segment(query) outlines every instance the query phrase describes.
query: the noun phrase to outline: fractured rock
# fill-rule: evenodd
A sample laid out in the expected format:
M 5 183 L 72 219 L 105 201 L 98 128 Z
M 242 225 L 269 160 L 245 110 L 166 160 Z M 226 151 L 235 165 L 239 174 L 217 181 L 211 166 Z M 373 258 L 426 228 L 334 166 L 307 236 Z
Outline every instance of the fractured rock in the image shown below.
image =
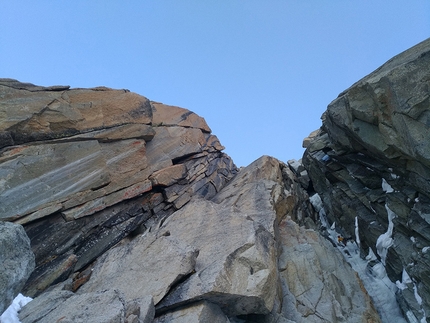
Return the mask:
M 423 303 L 417 306 L 410 298 L 401 300 L 404 313 L 410 312 L 419 320 L 430 320 L 430 281 L 428 277 L 428 256 L 422 249 L 430 244 L 430 224 L 428 220 L 430 197 L 430 108 L 429 104 L 430 70 L 430 38 L 413 47 L 396 56 L 340 94 L 328 107 L 322 118 L 323 122 L 321 129 L 305 142 L 306 147 L 303 162 L 313 183 L 313 187 L 321 197 L 330 225 L 334 222 L 345 238 L 353 238 L 355 234 L 355 223 L 357 218 L 360 243 L 363 253 L 367 254 L 370 247 L 384 265 L 391 282 L 401 281 L 403 270 L 407 272 L 416 285 L 416 291 Z M 381 237 L 385 237 L 386 247 L 381 250 Z
M 208 322 L 215 323 L 229 323 L 230 321 L 220 309 L 219 307 L 214 304 L 207 302 L 203 301 L 181 309 L 173 312 L 167 313 L 161 316 L 157 317 L 154 321 L 154 323 L 167 323 L 171 322 L 178 323 L 204 323 Z
M 166 231 L 164 234 L 158 237 L 151 234 L 147 237 L 143 236 L 137 238 L 132 243 L 114 248 L 101 257 L 94 268 L 93 273 L 90 279 L 79 291 L 79 293 L 84 293 L 103 290 L 109 288 L 114 288 L 122 292 L 126 300 L 138 298 L 141 294 L 148 295 L 152 295 L 155 305 L 161 300 L 175 283 L 192 273 L 195 269 L 196 259 L 198 251 L 187 246 L 178 241 Z

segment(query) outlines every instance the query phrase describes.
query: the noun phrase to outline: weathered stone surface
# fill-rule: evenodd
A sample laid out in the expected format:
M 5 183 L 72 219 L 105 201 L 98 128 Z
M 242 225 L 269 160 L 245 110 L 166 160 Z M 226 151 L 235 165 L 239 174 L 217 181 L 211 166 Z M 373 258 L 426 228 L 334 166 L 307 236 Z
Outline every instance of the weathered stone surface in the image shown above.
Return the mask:
M 230 321 L 220 309 L 219 307 L 213 304 L 204 301 L 194 304 L 189 307 L 183 308 L 177 311 L 168 313 L 158 317 L 154 321 L 154 323 L 167 323 L 171 322 L 178 323 L 204 323 L 208 322 L 215 323 L 229 323 Z
M 212 135 L 204 119 L 187 110 L 158 103 L 152 103 L 146 98 L 124 90 L 114 90 L 101 87 L 92 89 L 71 89 L 67 86 L 42 87 L 9 79 L 0 79 L 0 218 L 23 224 L 29 234 L 36 257 L 37 269 L 28 281 L 25 290 L 33 297 L 41 292 L 51 284 L 81 272 L 98 257 L 129 234 L 137 234 L 151 228 L 187 203 L 194 194 L 209 198 L 216 194 L 237 171 L 232 160 L 221 152 L 223 148 L 216 137 Z
M 125 90 L 114 90 L 106 88 L 80 89 L 57 88 L 55 92 L 50 88 L 37 87 L 33 86 L 23 86 L 20 82 L 0 79 L 0 111 L 3 119 L 0 126 L 0 131 L 9 136 L 14 144 L 21 144 L 33 141 L 59 138 L 99 129 L 112 127 L 120 125 L 137 123 L 148 124 L 152 122 L 152 110 L 149 100 L 143 97 Z
M 116 323 L 125 321 L 126 311 L 121 295 L 117 292 L 112 290 L 107 290 L 100 292 L 76 295 L 70 292 L 63 291 L 55 292 L 48 292 L 44 297 L 38 298 L 32 301 L 25 306 L 19 316 L 22 323 L 31 323 L 35 322 L 46 323 L 58 322 L 77 323 L 97 322 L 102 323 Z
M 399 298 L 405 313 L 409 311 L 419 322 L 425 316 L 430 320 L 430 289 L 428 256 L 422 249 L 430 244 L 430 224 L 428 220 L 430 196 L 430 108 L 429 104 L 430 68 L 430 38 L 395 57 L 339 95 L 329 106 L 323 117 L 323 125 L 318 133 L 305 143 L 307 147 L 303 160 L 315 189 L 321 197 L 330 223 L 336 222 L 336 226 L 345 238 L 354 237 L 354 223 L 357 216 L 361 246 L 365 254 L 370 247 L 386 266 L 387 273 L 392 281 L 402 280 L 402 271 L 406 271 L 414 282 L 417 294 L 422 298 L 422 305 L 414 298 Z M 388 248 L 378 250 L 377 245 L 381 246 L 381 237 L 387 238 Z M 391 222 L 393 226 L 392 234 L 389 228 Z
M 301 228 L 289 218 L 284 218 L 280 224 L 281 250 L 279 257 L 279 266 L 284 291 L 283 308 L 283 316 L 295 322 L 380 322 L 379 316 L 373 307 L 369 296 L 364 292 L 360 290 L 361 281 L 340 253 L 326 240 L 314 230 Z
M 175 236 L 166 231 L 159 237 L 151 234 L 147 236 L 143 236 L 139 237 L 132 243 L 112 249 L 104 256 L 99 259 L 94 269 L 90 280 L 78 292 L 83 293 L 103 290 L 109 288 L 114 288 L 120 290 L 124 295 L 126 300 L 137 298 L 141 295 L 152 295 L 155 305 L 159 302 L 176 282 L 194 271 L 198 252 L 177 240 Z M 163 268 L 163 270 L 156 270 L 156 268 Z
M 191 276 L 168 295 L 156 307 L 158 311 L 162 312 L 182 304 L 203 299 L 216 304 L 226 313 L 234 316 L 252 313 L 259 314 L 269 314 L 275 303 L 277 281 L 276 250 L 273 226 L 278 215 L 272 206 L 284 203 L 282 199 L 278 198 L 274 192 L 279 185 L 275 180 L 282 180 L 278 162 L 274 158 L 263 157 L 238 173 L 237 177 L 211 201 L 199 199 L 194 200 L 168 218 L 161 228 L 185 243 L 199 249 L 199 255 L 196 264 L 196 274 Z M 235 189 L 235 197 L 231 196 L 231 189 Z
M 0 188 L 0 211 L 2 219 L 11 220 L 32 212 L 45 205 L 65 200 L 67 196 L 80 191 L 94 189 L 110 182 L 109 175 L 104 169 L 105 161 L 100 146 L 97 141 L 85 141 L 78 144 L 72 143 L 64 143 L 21 147 L 6 151 L 1 155 L 0 174 L 2 184 Z
M 155 315 L 155 309 L 152 296 L 144 296 L 139 298 L 128 301 L 126 305 L 126 323 L 152 323 Z
M 21 225 L 0 221 L 0 261 L 1 265 L 0 276 L 0 314 L 4 312 L 18 293 L 19 293 L 33 270 L 35 266 L 34 255 L 30 247 L 30 241 L 23 228 Z
M 205 120 L 189 110 L 178 107 L 174 107 L 155 102 L 151 102 L 152 106 L 153 118 L 153 122 L 154 126 L 178 126 L 190 128 L 196 128 L 200 129 L 205 132 L 210 133 L 211 131 Z
M 187 170 L 185 165 L 183 164 L 177 164 L 179 165 L 174 165 L 153 173 L 149 178 L 154 186 L 160 185 L 163 186 L 170 186 L 174 184 L 185 177 L 187 173 L 186 172 Z

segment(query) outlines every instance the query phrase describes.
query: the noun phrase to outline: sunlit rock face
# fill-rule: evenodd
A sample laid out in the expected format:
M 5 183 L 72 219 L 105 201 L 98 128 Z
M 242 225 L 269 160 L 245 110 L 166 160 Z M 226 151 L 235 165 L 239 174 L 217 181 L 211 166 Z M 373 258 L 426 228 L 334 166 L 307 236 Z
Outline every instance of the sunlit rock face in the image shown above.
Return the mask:
M 339 95 L 328 107 L 322 118 L 323 126 L 303 142 L 306 148 L 303 160 L 316 192 L 320 194 L 330 224 L 334 222 L 345 237 L 355 239 L 355 219 L 358 218 L 358 234 L 363 254 L 367 254 L 370 247 L 384 265 L 391 280 L 399 284 L 398 298 L 405 315 L 422 321 L 430 318 L 430 243 L 430 54 L 430 39 L 398 55 Z
M 71 89 L 67 86 L 42 87 L 9 79 L 0 79 L 0 219 L 22 224 L 30 238 L 32 247 L 36 257 L 36 268 L 22 292 L 29 296 L 37 295 L 51 285 L 64 280 L 75 272 L 80 272 L 107 250 L 128 235 L 147 230 L 189 202 L 192 196 L 213 197 L 238 171 L 230 158 L 222 152 L 223 148 L 206 123 L 204 119 L 185 109 L 163 105 L 126 90 L 114 90 L 102 87 L 90 89 Z

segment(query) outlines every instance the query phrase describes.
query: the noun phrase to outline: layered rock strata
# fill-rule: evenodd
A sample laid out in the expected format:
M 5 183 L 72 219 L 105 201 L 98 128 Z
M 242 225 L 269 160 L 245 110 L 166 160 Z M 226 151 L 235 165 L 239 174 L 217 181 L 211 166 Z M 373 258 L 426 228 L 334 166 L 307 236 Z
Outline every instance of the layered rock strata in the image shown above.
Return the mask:
M 29 296 L 35 296 L 51 285 L 67 278 L 72 274 L 76 276 L 75 289 L 87 278 L 84 270 L 99 256 L 128 235 L 142 232 L 149 229 L 189 202 L 192 196 L 212 197 L 238 172 L 231 159 L 222 152 L 223 148 L 203 119 L 188 110 L 152 102 L 144 97 L 125 90 L 114 90 L 106 88 L 82 89 L 70 89 L 66 86 L 41 87 L 8 79 L 0 79 L 0 219 L 23 224 L 31 240 L 31 245 L 36 257 L 36 268 L 22 292 Z
M 368 254 L 370 247 L 384 265 L 390 279 L 399 285 L 398 297 L 405 315 L 410 322 L 430 320 L 430 100 L 430 38 L 390 60 L 374 72 L 364 78 L 339 95 L 328 107 L 322 118 L 323 126 L 304 141 L 306 150 L 303 161 L 316 191 L 321 196 L 330 224 L 335 222 L 337 228 L 344 237 L 358 240 L 364 255 Z

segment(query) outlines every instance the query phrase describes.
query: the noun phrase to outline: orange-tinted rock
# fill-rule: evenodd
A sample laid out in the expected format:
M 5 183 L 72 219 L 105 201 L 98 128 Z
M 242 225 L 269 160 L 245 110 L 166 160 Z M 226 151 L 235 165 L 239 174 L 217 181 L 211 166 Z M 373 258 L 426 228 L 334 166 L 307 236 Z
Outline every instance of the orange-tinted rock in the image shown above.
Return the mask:
M 186 109 L 174 106 L 165 105 L 161 103 L 151 102 L 153 109 L 153 126 L 180 126 L 190 128 L 196 128 L 200 129 L 205 132 L 210 133 L 211 130 L 204 119 L 193 112 Z

